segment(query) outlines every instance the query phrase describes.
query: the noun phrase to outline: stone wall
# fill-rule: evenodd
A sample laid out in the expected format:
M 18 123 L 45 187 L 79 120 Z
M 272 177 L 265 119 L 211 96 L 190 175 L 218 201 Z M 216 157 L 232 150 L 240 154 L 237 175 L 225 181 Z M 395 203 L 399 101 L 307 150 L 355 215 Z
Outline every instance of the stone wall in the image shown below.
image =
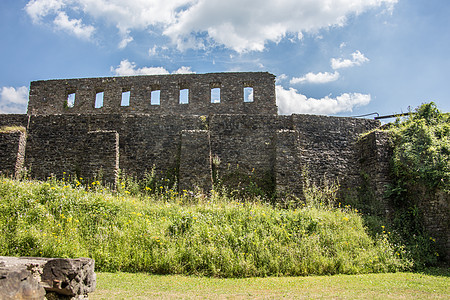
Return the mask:
M 99 180 L 111 183 L 115 186 L 117 182 L 119 170 L 119 135 L 117 131 L 98 130 L 96 131 L 89 131 L 87 134 L 85 144 L 85 160 L 83 164 L 81 164 L 82 176 L 89 178 L 94 178 L 97 176 Z
M 357 155 L 357 166 L 361 173 L 357 186 L 360 188 L 368 188 L 372 195 L 365 194 L 366 206 L 371 209 L 370 213 L 377 213 L 382 215 L 389 219 L 393 218 L 394 207 L 384 195 L 388 185 L 392 183 L 390 161 L 393 149 L 388 132 L 376 130 L 360 138 L 356 144 L 355 155 Z M 450 194 L 444 192 L 440 190 L 432 190 L 418 183 L 416 185 L 407 187 L 407 195 L 411 206 L 415 205 L 419 208 L 420 216 L 427 231 L 433 239 L 435 239 L 440 253 L 444 255 L 444 260 L 450 263 L 450 217 L 449 213 L 450 201 Z
M 210 191 L 212 187 L 212 164 L 210 138 L 210 132 L 207 130 L 183 130 L 181 133 L 181 145 L 180 156 L 179 175 L 180 189 L 181 191 L 188 190 L 198 190 L 204 192 Z
M 366 119 L 344 118 L 308 115 L 292 115 L 293 129 L 299 132 L 300 161 L 315 184 L 319 184 L 325 181 L 334 181 L 339 177 L 339 182 L 342 186 L 342 189 L 355 187 L 359 176 L 359 169 L 355 162 L 355 152 L 354 145 L 360 134 L 376 128 L 380 125 L 379 121 Z
M 392 208 L 389 202 L 384 195 L 388 185 L 392 183 L 390 173 L 390 161 L 393 149 L 390 143 L 389 133 L 377 130 L 361 137 L 355 145 L 356 149 L 355 150 L 357 164 L 360 174 L 358 186 L 361 188 L 366 188 L 366 198 L 368 202 L 367 205 L 372 206 L 372 212 L 384 215 L 389 218 L 391 216 Z
M 140 113 L 182 115 L 237 114 L 277 114 L 275 94 L 275 76 L 269 73 L 257 72 L 242 72 L 240 73 L 221 73 L 136 76 L 120 77 L 92 78 L 39 81 L 31 82 L 28 109 L 28 115 L 73 114 L 113 114 L 117 113 L 134 114 Z M 253 87 L 253 102 L 244 101 L 244 87 Z M 220 102 L 212 104 L 211 93 L 211 88 L 220 88 Z M 180 104 L 180 93 L 181 89 L 188 89 L 187 103 Z M 101 107 L 95 107 L 96 95 L 103 91 L 103 102 Z M 159 91 L 159 106 L 152 98 L 152 91 Z M 122 96 L 123 92 L 130 92 L 129 101 L 122 103 Z M 69 95 L 74 98 L 74 102 L 68 100 Z
M 337 177 L 352 178 L 359 174 L 354 163 L 354 150 L 353 145 L 359 134 L 378 125 L 378 121 L 344 118 L 300 115 L 286 116 L 228 114 L 205 116 L 182 116 L 142 114 L 128 115 L 121 114 L 75 115 L 32 115 L 29 124 L 25 163 L 33 177 L 43 179 L 53 175 L 61 177 L 63 173 L 91 179 L 101 168 L 105 181 L 114 183 L 114 175 L 120 169 L 129 175 L 142 179 L 146 172 L 154 171 L 160 177 L 174 177 L 180 179 L 180 185 L 187 187 L 195 181 L 192 174 L 212 174 L 214 169 L 214 174 L 230 185 L 252 182 L 272 191 L 277 183 L 281 189 L 292 189 L 295 194 L 301 195 L 302 179 L 297 175 L 307 168 L 311 178 L 320 180 L 327 176 L 332 179 Z M 210 187 L 211 175 L 207 178 L 202 176 L 204 183 L 197 182 L 198 187 Z M 203 163 L 193 164 L 197 159 L 193 153 L 198 153 Z
M 426 188 L 422 186 L 415 186 L 410 189 L 412 195 L 417 203 L 423 218 L 424 224 L 429 234 L 435 241 L 441 254 L 445 255 L 445 260 L 450 263 L 450 194 L 440 190 L 430 191 Z
M 289 194 L 291 193 L 299 197 L 303 197 L 303 184 L 302 180 L 304 175 L 300 159 L 299 136 L 299 132 L 294 130 L 284 129 L 277 131 L 276 141 L 277 145 L 276 150 L 276 159 L 275 168 L 276 188 L 278 193 L 282 195 Z
M 28 133 L 28 140 L 26 152 L 26 165 L 29 166 L 31 176 L 35 178 L 44 179 L 52 175 L 61 177 L 63 173 L 85 178 L 91 178 L 101 168 L 108 182 L 114 182 L 111 177 L 119 168 L 129 175 L 139 178 L 143 178 L 146 172 L 151 172 L 153 168 L 159 177 L 167 177 L 169 172 L 173 174 L 178 172 L 181 131 L 201 129 L 205 126 L 201 117 L 187 116 L 137 115 L 72 115 L 32 116 Z M 114 149 L 118 143 L 118 152 Z M 104 136 L 105 140 L 97 137 Z
M 23 165 L 25 152 L 26 134 L 25 132 L 20 131 L 16 131 L 8 132 L 0 132 L 0 174 L 8 176 L 14 176 L 18 175 L 22 169 Z
M 13 114 L 8 114 L 4 115 L 0 115 L 0 174 L 11 176 L 19 175 L 23 168 L 24 161 L 26 138 L 26 129 L 29 117 L 25 115 Z
M 28 124 L 28 122 L 29 116 L 22 114 L 0 114 L 0 129 L 5 126 L 9 127 L 13 126 L 26 128 Z

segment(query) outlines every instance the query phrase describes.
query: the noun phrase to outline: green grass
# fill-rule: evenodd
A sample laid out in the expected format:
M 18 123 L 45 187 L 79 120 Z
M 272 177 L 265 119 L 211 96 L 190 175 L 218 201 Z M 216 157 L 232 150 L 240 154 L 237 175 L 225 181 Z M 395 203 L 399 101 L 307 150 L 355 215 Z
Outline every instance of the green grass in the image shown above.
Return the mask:
M 126 190 L 121 193 L 112 193 L 95 183 L 89 185 L 89 191 L 77 182 L 71 183 L 50 180 L 46 182 L 20 181 L 2 178 L 0 182 L 0 255 L 11 256 L 74 257 L 89 257 L 95 259 L 97 271 L 109 271 L 144 272 L 156 274 L 176 274 L 221 277 L 285 276 L 335 274 L 354 274 L 403 270 L 410 266 L 401 247 L 394 247 L 383 234 L 375 238 L 369 236 L 359 213 L 348 208 L 338 208 L 334 209 L 311 205 L 295 209 L 282 209 L 256 202 L 240 202 L 214 194 L 210 197 L 181 195 L 171 191 L 139 197 L 128 196 Z
M 446 275 L 442 274 L 397 273 L 377 274 L 320 276 L 298 277 L 281 277 L 224 279 L 200 277 L 147 275 L 140 273 L 136 274 L 122 273 L 97 273 L 97 290 L 89 295 L 90 299 L 281 299 L 373 299 L 450 299 L 450 281 L 447 270 Z

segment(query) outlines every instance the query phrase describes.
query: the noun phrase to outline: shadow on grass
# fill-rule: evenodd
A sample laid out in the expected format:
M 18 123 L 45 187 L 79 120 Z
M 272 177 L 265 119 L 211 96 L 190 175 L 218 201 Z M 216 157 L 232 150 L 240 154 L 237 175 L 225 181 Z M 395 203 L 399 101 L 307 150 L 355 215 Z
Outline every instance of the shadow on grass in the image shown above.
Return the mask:
M 427 275 L 436 276 L 446 277 L 450 277 L 450 266 L 447 264 L 437 267 L 430 267 L 423 270 L 421 270 L 415 273 L 419 273 Z

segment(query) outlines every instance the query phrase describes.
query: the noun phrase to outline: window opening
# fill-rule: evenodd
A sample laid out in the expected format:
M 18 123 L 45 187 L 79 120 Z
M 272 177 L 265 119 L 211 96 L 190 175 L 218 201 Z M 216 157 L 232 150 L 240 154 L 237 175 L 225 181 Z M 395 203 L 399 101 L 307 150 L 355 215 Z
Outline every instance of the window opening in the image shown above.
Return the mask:
M 103 104 L 104 92 L 102 91 L 96 93 L 95 104 L 94 108 L 99 108 L 103 107 Z
M 220 92 L 220 88 L 216 87 L 217 88 L 211 88 L 211 103 L 219 103 L 221 102 L 220 95 L 221 97 Z
M 122 93 L 121 106 L 129 106 L 130 104 L 130 92 L 129 90 L 127 91 L 123 91 Z
M 179 98 L 179 103 L 182 104 L 188 104 L 189 102 L 189 89 L 185 88 L 181 88 L 183 89 L 180 89 Z
M 254 100 L 254 91 L 253 87 L 244 87 L 244 102 L 253 102 Z
M 160 90 L 152 90 L 151 93 L 151 105 L 160 105 Z
M 74 107 L 75 101 L 75 92 L 69 92 L 67 96 L 67 100 L 66 104 L 68 108 L 70 108 Z

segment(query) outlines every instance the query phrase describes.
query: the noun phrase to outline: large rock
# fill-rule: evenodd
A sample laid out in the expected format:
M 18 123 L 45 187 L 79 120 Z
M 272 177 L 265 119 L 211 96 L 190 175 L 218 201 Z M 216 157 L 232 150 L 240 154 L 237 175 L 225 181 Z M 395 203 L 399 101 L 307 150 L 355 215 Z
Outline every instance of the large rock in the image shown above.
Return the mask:
M 9 257 L 0 257 L 0 300 L 19 299 L 51 299 L 88 299 L 88 293 L 95 291 L 96 280 L 96 276 L 94 272 L 94 260 L 87 258 L 69 259 L 57 258 Z

